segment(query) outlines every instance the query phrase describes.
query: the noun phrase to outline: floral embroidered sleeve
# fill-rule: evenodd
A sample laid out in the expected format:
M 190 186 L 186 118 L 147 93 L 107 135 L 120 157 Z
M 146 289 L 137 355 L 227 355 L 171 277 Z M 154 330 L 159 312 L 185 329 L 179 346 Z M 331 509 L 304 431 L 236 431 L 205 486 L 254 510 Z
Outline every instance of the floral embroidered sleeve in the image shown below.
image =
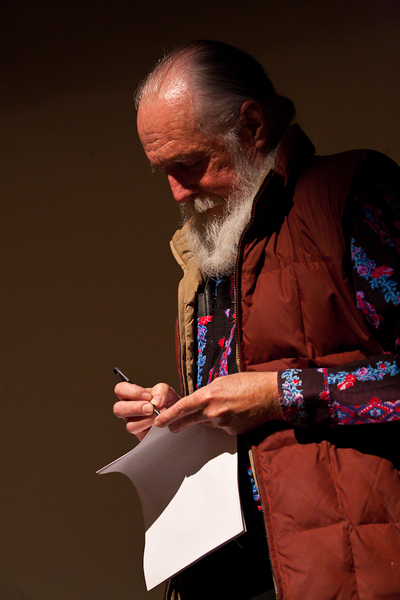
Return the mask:
M 351 425 L 367 423 L 381 423 L 400 419 L 400 359 L 398 355 L 400 346 L 400 169 L 390 159 L 374 153 L 372 159 L 368 161 L 355 180 L 349 201 L 354 203 L 354 217 L 349 239 L 353 285 L 357 305 L 370 325 L 372 332 L 384 350 L 384 354 L 366 360 L 335 368 L 303 369 L 289 369 L 278 373 L 279 398 L 285 420 L 294 425 Z

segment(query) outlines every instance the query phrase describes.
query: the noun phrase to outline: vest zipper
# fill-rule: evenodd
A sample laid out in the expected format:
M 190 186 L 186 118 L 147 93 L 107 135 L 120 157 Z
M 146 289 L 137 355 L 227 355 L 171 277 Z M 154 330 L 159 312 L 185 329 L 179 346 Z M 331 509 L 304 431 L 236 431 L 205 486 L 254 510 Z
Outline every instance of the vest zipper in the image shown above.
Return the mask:
M 234 306 L 236 317 L 236 327 L 237 333 L 236 337 L 237 341 L 236 346 L 236 360 L 239 373 L 241 369 L 239 346 L 238 308 L 237 297 L 237 277 L 238 263 L 241 245 L 245 234 L 254 221 L 256 204 L 259 197 L 262 193 L 272 177 L 275 170 L 271 169 L 265 178 L 254 198 L 249 220 L 242 233 L 239 240 L 236 253 L 235 265 L 233 274 L 234 292 Z
M 275 575 L 273 568 L 271 556 L 267 530 L 265 520 L 265 510 L 261 495 L 259 489 L 255 466 L 254 461 L 254 455 L 251 447 L 248 452 L 249 452 L 250 463 L 256 487 L 258 492 L 260 505 L 262 510 L 263 518 L 264 532 L 266 537 L 268 550 L 268 554 L 271 571 L 274 587 L 275 592 L 276 600 L 278 600 L 279 596 L 279 592 L 277 583 Z
M 238 324 L 239 308 L 237 298 L 237 274 L 240 249 L 244 236 L 254 220 L 255 214 L 255 208 L 257 200 L 272 176 L 272 170 L 267 176 L 264 181 L 254 199 L 251 213 L 249 221 L 243 231 L 238 244 L 236 255 L 235 267 L 233 275 L 234 287 L 234 308 L 236 316 L 236 328 L 237 332 L 236 339 L 236 359 L 238 372 L 242 372 L 241 365 L 239 342 L 239 329 Z M 276 599 L 278 600 L 279 596 L 279 591 L 272 563 L 267 530 L 265 520 L 265 511 L 263 502 L 260 494 L 259 493 L 261 507 L 263 516 L 264 531 L 268 548 L 268 554 Z M 250 462 L 253 475 L 257 489 L 259 492 L 259 487 L 256 473 L 252 447 L 249 451 Z
M 177 306 L 177 331 L 179 350 L 179 373 L 181 389 L 182 396 L 188 395 L 187 394 L 187 390 L 185 385 L 183 373 L 182 358 L 182 353 L 181 332 L 180 328 L 179 309 L 179 301 L 178 299 Z

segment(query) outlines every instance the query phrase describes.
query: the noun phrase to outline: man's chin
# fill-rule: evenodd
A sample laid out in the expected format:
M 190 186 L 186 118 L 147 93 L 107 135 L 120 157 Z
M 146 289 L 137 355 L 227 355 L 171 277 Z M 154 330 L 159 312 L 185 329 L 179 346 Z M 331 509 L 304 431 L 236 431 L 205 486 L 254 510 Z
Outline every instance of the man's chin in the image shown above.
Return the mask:
M 219 203 L 207 209 L 203 214 L 209 215 L 210 216 L 221 217 L 224 215 L 225 211 L 225 203 Z

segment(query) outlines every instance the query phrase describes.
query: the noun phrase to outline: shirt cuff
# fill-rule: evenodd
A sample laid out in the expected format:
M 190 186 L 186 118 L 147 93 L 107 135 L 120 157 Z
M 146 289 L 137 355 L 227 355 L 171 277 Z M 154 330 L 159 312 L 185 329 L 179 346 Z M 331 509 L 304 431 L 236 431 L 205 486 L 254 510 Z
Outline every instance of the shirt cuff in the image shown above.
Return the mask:
M 286 422 L 293 426 L 311 426 L 332 425 L 334 421 L 330 400 L 329 388 L 325 379 L 323 371 L 318 369 L 288 369 L 278 371 L 278 396 L 283 416 Z

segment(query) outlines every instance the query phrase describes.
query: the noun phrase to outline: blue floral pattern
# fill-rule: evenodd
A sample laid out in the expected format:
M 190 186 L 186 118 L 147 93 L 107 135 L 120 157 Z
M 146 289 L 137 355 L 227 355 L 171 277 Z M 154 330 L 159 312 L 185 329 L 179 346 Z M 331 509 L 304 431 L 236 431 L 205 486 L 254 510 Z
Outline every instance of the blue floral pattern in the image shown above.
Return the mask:
M 356 246 L 354 238 L 352 238 L 351 245 L 351 257 L 358 275 L 368 281 L 372 289 L 378 288 L 383 292 L 386 303 L 392 302 L 396 306 L 400 305 L 400 294 L 397 289 L 397 283 L 389 279 L 394 271 L 392 267 L 383 265 L 379 266 L 376 265 L 375 261 L 367 257 L 361 246 Z
M 253 468 L 249 467 L 247 469 L 247 473 L 249 478 L 252 491 L 252 496 L 255 503 L 255 505 L 258 511 L 262 511 L 261 499 L 255 481 L 252 469 Z
M 365 298 L 365 293 L 362 291 L 356 291 L 356 297 L 357 307 L 362 311 L 366 318 L 373 327 L 378 330 L 382 328 L 384 324 L 385 319 L 382 315 L 378 314 L 374 306 L 369 302 Z
M 281 377 L 283 382 L 282 384 L 282 388 L 284 391 L 284 402 L 286 406 L 299 405 L 303 402 L 303 398 L 301 386 L 302 382 L 300 377 L 301 371 L 300 369 L 290 369 L 282 372 Z
M 218 278 L 209 282 L 210 290 L 210 315 L 197 317 L 197 364 L 196 385 L 197 389 L 212 382 L 216 378 L 236 371 L 235 356 L 233 349 L 235 345 L 236 323 L 236 316 L 232 308 L 234 290 L 233 285 L 233 277 Z
M 204 353 L 206 345 L 207 324 L 212 320 L 212 316 L 198 318 L 197 337 L 198 352 L 197 363 L 197 388 L 201 387 L 201 385 L 203 374 L 203 368 L 205 364 L 206 358 Z
M 362 366 L 353 371 L 341 371 L 334 373 L 328 373 L 326 378 L 328 385 L 336 384 L 338 389 L 341 390 L 351 387 L 353 387 L 356 381 L 377 381 L 381 380 L 386 376 L 393 376 L 399 374 L 399 369 L 396 363 L 392 363 L 388 361 L 378 361 L 374 367 L 370 365 L 366 366 Z M 317 369 L 321 372 L 325 372 L 325 369 Z
M 363 219 L 369 226 L 379 237 L 382 244 L 385 244 L 393 248 L 398 252 L 400 252 L 400 239 L 391 236 L 382 218 L 383 211 L 379 208 L 375 208 L 364 202 L 362 203 Z
M 326 405 L 326 414 L 331 423 L 337 425 L 351 425 L 367 423 L 384 422 L 400 419 L 400 398 L 385 400 L 380 397 L 380 389 L 374 386 L 374 393 L 367 395 L 364 387 L 359 395 L 356 390 L 356 398 L 363 397 L 363 402 L 348 405 L 341 400 L 341 394 L 363 382 L 383 382 L 384 378 L 390 377 L 399 380 L 400 371 L 399 366 L 395 361 L 385 360 L 377 360 L 375 364 L 360 366 L 353 370 L 330 370 L 326 368 L 315 369 L 323 376 L 323 382 L 319 396 L 319 400 Z M 297 369 L 291 369 L 281 372 L 282 383 L 281 387 L 282 395 L 281 406 L 285 419 L 294 424 L 304 425 L 310 421 L 306 406 L 306 399 L 301 388 L 302 381 L 299 376 L 307 377 L 307 372 Z M 381 385 L 381 390 L 385 391 L 385 385 Z

